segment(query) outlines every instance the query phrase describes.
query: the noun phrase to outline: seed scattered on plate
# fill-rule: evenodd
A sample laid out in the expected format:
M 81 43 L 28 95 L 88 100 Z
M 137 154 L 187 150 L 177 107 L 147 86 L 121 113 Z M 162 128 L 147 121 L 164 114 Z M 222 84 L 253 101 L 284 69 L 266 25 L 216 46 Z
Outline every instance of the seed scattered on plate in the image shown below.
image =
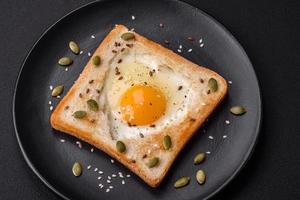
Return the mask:
M 50 90 L 53 90 L 53 86 L 51 84 L 49 87 Z
M 133 14 L 131 17 L 132 20 L 135 20 L 135 16 Z
M 211 154 L 211 152 L 209 151 L 207 151 L 206 154 Z
M 98 171 L 99 174 L 103 174 L 103 171 Z
M 122 182 L 123 186 L 125 184 L 125 180 L 122 180 L 121 184 Z
M 196 174 L 196 178 L 198 183 L 201 185 L 205 183 L 206 177 L 205 172 L 202 170 L 198 170 Z
M 63 143 L 66 141 L 64 139 L 60 139 L 60 142 Z
M 229 120 L 225 120 L 225 122 L 228 126 L 230 123 L 230 121 Z
M 235 115 L 242 115 L 246 113 L 247 112 L 245 108 L 242 106 L 234 106 L 230 108 L 230 112 Z
M 188 51 L 189 53 L 192 52 L 192 49 L 189 49 Z
M 114 161 L 115 160 L 111 159 L 111 163 L 114 163 Z
M 201 163 L 205 160 L 205 153 L 198 153 L 194 158 L 194 164 L 197 165 Z
M 53 106 L 50 106 L 49 110 L 50 109 L 51 112 L 53 110 Z
M 82 168 L 80 163 L 79 162 L 75 162 L 73 165 L 72 170 L 74 176 L 79 177 L 82 173 Z
M 78 53 L 79 55 L 80 50 L 79 45 L 74 41 L 70 41 L 69 43 L 69 47 L 72 52 L 77 55 Z
M 96 179 L 100 180 L 102 177 L 100 176 Z
M 174 183 L 174 187 L 176 188 L 180 188 L 185 186 L 189 184 L 190 180 L 190 177 L 185 176 L 180 178 Z
M 212 140 L 215 138 L 212 136 L 207 137 Z
M 91 55 L 91 53 L 89 51 L 88 54 L 89 58 Z
M 98 168 L 95 168 L 94 171 L 97 172 L 98 170 Z
M 91 169 L 91 165 L 88 165 L 87 168 L 88 170 Z
M 201 43 L 200 46 L 201 48 L 204 47 L 204 43 Z
M 227 139 L 227 135 L 223 135 L 224 140 L 226 137 Z
M 90 36 L 92 37 L 90 38 L 95 39 L 95 36 L 93 35 Z
M 94 152 L 94 148 L 91 148 L 90 151 L 93 152 Z
M 234 83 L 233 82 L 229 80 L 228 83 L 230 84 Z

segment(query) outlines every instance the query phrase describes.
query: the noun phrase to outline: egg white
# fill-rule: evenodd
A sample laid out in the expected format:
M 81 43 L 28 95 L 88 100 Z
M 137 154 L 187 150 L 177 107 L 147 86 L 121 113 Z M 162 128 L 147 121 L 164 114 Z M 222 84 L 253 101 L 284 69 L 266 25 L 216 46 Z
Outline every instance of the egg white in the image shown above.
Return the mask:
M 109 110 L 111 130 L 114 136 L 118 138 L 131 138 L 140 137 L 140 132 L 145 136 L 158 133 L 163 129 L 173 124 L 177 124 L 187 113 L 187 108 L 186 106 L 189 93 L 189 87 L 187 79 L 179 73 L 160 63 L 155 62 L 156 59 L 151 55 L 147 54 L 137 54 L 136 52 L 132 52 L 127 55 L 117 60 L 123 59 L 120 63 L 116 61 L 111 64 L 111 69 L 108 73 L 106 80 L 106 87 L 105 91 Z M 146 84 L 158 88 L 165 95 L 166 103 L 166 110 L 164 115 L 154 122 L 155 127 L 150 127 L 150 125 L 140 126 L 129 126 L 127 122 L 123 120 L 120 110 L 120 100 L 125 92 L 131 87 L 140 84 Z M 116 74 L 115 67 L 117 67 L 120 74 Z M 151 71 L 154 73 L 151 77 L 149 73 Z M 179 86 L 182 86 L 182 89 L 178 90 Z M 146 110 L 144 114 L 148 114 Z M 118 79 L 122 76 L 121 80 Z

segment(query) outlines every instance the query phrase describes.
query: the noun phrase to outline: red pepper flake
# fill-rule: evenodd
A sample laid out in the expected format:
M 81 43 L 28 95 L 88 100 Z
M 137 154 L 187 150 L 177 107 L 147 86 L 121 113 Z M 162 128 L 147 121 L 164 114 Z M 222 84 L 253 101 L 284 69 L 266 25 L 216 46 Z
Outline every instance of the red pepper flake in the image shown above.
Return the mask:
M 123 76 L 121 76 L 117 79 L 120 80 L 124 79 L 123 78 Z
M 145 85 L 147 85 L 147 82 L 144 82 Z
M 143 138 L 144 138 L 144 135 L 141 133 L 139 133 L 140 137 Z
M 190 121 L 195 122 L 196 120 L 197 119 L 191 118 Z
M 131 86 L 134 86 L 134 83 L 132 83 Z
M 167 40 L 164 40 L 164 43 L 168 45 L 171 43 Z
M 191 37 L 186 38 L 190 41 L 194 41 L 194 39 L 195 38 Z
M 88 87 L 86 90 L 87 95 L 90 91 L 90 89 Z
M 79 97 L 82 98 L 82 93 L 79 93 Z
M 95 123 L 96 120 L 95 119 L 91 119 L 90 121 L 91 123 Z
M 161 23 L 158 25 L 162 28 L 165 26 L 163 25 L 165 24 Z
M 115 47 L 119 46 L 117 44 L 119 43 L 115 42 L 114 45 Z
M 142 157 L 143 159 L 147 158 L 147 154 L 144 154 Z
M 154 72 L 155 72 L 155 69 L 154 69 L 150 71 L 149 72 L 150 77 L 152 77 Z
M 155 124 L 151 124 L 150 127 L 153 128 L 157 126 Z
M 101 91 L 98 89 L 96 89 L 96 91 L 99 95 Z
M 186 94 L 184 97 L 185 98 L 187 98 Z
M 121 63 L 122 61 L 122 59 L 120 59 L 119 58 L 118 63 Z
M 133 44 L 126 44 L 127 47 L 132 48 L 133 46 Z
M 209 91 L 208 89 L 207 94 L 210 94 L 210 90 Z
M 150 101 L 149 105 L 152 106 L 153 105 Z
M 112 50 L 112 53 L 117 53 L 117 51 L 116 50 Z
M 131 160 L 132 163 L 136 163 L 136 161 L 135 160 Z
M 126 49 L 124 48 L 122 48 L 121 51 L 122 52 Z
M 65 106 L 65 108 L 63 109 L 68 110 L 69 108 L 69 106 Z
M 91 80 L 90 79 L 89 84 L 92 84 L 94 81 L 95 80 Z
M 201 77 L 200 79 L 200 82 L 203 83 L 204 83 L 204 81 Z
M 178 90 L 181 90 L 183 87 L 184 86 L 180 86 L 179 85 Z

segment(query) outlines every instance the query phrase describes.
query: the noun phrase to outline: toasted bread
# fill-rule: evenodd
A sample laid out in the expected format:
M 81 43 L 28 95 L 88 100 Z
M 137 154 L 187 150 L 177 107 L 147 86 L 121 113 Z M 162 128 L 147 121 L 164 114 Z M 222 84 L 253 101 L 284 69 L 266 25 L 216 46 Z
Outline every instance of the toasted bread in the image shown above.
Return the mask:
M 125 26 L 121 25 L 116 25 L 116 27 L 109 33 L 96 50 L 77 80 L 55 109 L 51 116 L 51 124 L 53 128 L 74 136 L 98 148 L 113 157 L 127 167 L 152 187 L 157 187 L 161 182 L 170 168 L 176 157 L 196 131 L 205 121 L 225 96 L 227 92 L 227 83 L 220 75 L 208 69 L 195 64 L 154 42 L 149 40 L 134 32 L 134 39 L 126 40 L 121 38 L 123 33 L 129 32 Z M 110 108 L 109 103 L 105 97 L 107 92 L 106 85 L 108 74 L 118 66 L 120 59 L 129 56 L 136 56 L 137 52 L 141 55 L 145 55 L 150 56 L 149 66 L 155 60 L 154 65 L 165 66 L 177 75 L 182 77 L 188 85 L 185 97 L 185 107 L 182 115 L 170 125 L 164 124 L 156 128 L 153 134 L 127 137 L 125 133 L 117 134 L 112 134 L 111 122 L 112 118 L 107 114 Z M 93 99 L 97 101 L 99 105 L 99 111 L 91 111 L 86 103 L 88 99 Z M 172 144 L 170 149 L 165 150 L 163 143 L 164 138 L 167 134 L 170 136 Z M 116 147 L 116 142 L 121 139 L 126 146 L 126 152 L 119 152 Z M 83 110 L 88 114 L 83 118 L 78 118 L 74 117 L 74 111 Z M 159 163 L 151 168 L 148 163 L 153 157 L 159 157 Z M 100 56 L 101 60 L 100 66 L 95 66 L 92 58 L 96 56 Z M 215 80 L 218 87 L 211 89 L 208 83 L 211 78 Z M 131 127 L 135 130 L 139 127 Z M 168 115 L 164 117 L 168 120 Z

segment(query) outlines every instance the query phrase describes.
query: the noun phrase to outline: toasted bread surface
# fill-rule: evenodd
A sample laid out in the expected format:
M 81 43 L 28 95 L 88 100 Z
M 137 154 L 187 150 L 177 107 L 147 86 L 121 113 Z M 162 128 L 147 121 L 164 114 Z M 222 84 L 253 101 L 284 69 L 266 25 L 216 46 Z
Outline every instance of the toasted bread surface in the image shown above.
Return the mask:
M 208 69 L 195 64 L 156 43 L 145 38 L 134 32 L 135 40 L 124 41 L 120 38 L 122 34 L 129 31 L 124 25 L 116 25 L 116 27 L 109 33 L 96 50 L 77 80 L 57 106 L 51 116 L 50 122 L 53 128 L 74 136 L 102 150 L 120 162 L 141 178 L 148 184 L 153 187 L 157 187 L 162 181 L 176 157 L 196 131 L 205 121 L 225 96 L 227 92 L 227 84 L 224 78 L 212 71 Z M 177 73 L 185 77 L 190 85 L 191 95 L 188 104 L 187 112 L 178 123 L 167 128 L 161 129 L 158 133 L 145 136 L 146 137 L 122 138 L 122 140 L 126 145 L 127 149 L 125 153 L 118 152 L 116 148 L 116 138 L 112 137 L 111 133 L 110 120 L 105 111 L 107 108 L 102 97 L 105 92 L 105 82 L 108 74 L 119 55 L 129 52 L 136 51 L 150 55 L 162 65 L 167 66 Z M 96 98 L 100 105 L 100 112 L 95 112 L 89 111 L 85 101 Z M 164 136 L 168 134 L 172 139 L 172 146 L 170 150 L 165 150 L 162 143 Z M 78 110 L 87 110 L 88 114 L 84 119 L 78 119 L 74 118 L 73 113 Z M 213 78 L 218 82 L 218 88 L 216 92 L 211 91 L 208 85 L 208 79 Z M 160 161 L 158 166 L 150 168 L 146 164 L 152 157 L 159 157 Z M 98 68 L 93 65 L 92 58 L 97 55 L 101 57 L 101 64 Z

